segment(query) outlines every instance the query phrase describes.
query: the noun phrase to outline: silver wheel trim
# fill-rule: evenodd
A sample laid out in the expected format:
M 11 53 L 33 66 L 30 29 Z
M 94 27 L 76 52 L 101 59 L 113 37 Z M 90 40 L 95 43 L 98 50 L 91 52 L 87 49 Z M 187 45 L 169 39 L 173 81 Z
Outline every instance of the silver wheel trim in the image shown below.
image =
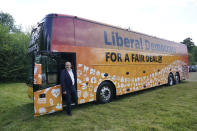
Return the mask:
M 172 76 L 170 76 L 169 81 L 170 86 L 173 85 L 173 80 Z
M 111 91 L 109 87 L 108 86 L 104 86 L 104 88 L 103 86 L 100 92 L 100 95 L 102 99 L 106 101 L 110 99 L 111 95 Z
M 175 77 L 177 85 L 179 82 L 179 76 L 177 75 Z

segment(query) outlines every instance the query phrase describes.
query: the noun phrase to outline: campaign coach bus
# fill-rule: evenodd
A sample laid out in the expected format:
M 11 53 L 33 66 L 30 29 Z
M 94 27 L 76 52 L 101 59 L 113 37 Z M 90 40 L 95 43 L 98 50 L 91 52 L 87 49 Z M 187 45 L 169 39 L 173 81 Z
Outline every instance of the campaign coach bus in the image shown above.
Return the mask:
M 36 116 L 52 113 L 63 109 L 62 95 L 60 83 L 60 73 L 64 66 L 65 61 L 70 61 L 72 64 L 76 82 L 76 87 L 78 95 L 78 104 L 86 103 L 93 101 L 97 101 L 101 103 L 108 103 L 115 96 L 121 95 L 165 84 L 171 86 L 174 84 L 178 84 L 180 81 L 188 78 L 188 58 L 187 47 L 182 44 L 154 37 L 144 34 L 97 22 L 84 19 L 78 17 L 58 14 L 49 14 L 42 20 L 32 32 L 28 48 L 29 57 L 32 64 L 29 84 L 33 87 L 34 112 Z M 29 88 L 29 95 L 31 95 L 31 88 Z

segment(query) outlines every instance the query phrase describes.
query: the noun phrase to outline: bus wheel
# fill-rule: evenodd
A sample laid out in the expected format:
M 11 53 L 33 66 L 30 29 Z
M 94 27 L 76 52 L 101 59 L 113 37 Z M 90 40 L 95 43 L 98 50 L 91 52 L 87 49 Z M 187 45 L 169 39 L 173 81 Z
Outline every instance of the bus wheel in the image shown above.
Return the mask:
M 180 82 L 180 77 L 178 71 L 175 75 L 175 80 L 176 84 L 179 84 Z
M 110 102 L 113 96 L 112 85 L 108 82 L 104 82 L 100 84 L 97 91 L 97 102 L 102 103 L 102 104 Z
M 171 86 L 174 84 L 173 74 L 171 72 L 168 77 L 168 85 Z

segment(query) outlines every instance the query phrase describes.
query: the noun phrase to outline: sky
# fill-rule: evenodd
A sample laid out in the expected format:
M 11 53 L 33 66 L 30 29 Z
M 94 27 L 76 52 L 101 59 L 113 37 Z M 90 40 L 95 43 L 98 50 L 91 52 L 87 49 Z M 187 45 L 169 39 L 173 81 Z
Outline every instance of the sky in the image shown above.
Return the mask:
M 17 25 L 21 25 L 24 32 L 25 31 L 30 31 L 31 27 L 36 25 L 46 15 L 52 13 L 66 14 L 80 17 L 116 26 L 127 29 L 130 28 L 131 30 L 165 39 L 177 42 L 180 42 L 189 37 L 192 38 L 193 42 L 197 45 L 197 0 L 1 0 L 0 5 L 0 11 L 11 14 L 14 18 Z

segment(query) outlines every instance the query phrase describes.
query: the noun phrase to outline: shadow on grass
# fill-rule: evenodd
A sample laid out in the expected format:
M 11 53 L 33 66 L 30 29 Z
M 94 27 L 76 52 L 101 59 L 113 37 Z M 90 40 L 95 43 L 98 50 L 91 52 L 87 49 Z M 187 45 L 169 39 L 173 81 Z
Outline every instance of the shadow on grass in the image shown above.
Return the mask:
M 9 113 L 14 114 L 14 117 L 19 118 L 22 116 L 24 116 L 29 117 L 30 115 L 30 117 L 34 115 L 33 114 L 34 109 L 32 108 L 34 108 L 33 103 L 28 103 L 26 104 L 21 104 L 23 105 L 13 107 L 10 111 L 9 109 L 8 112 L 11 112 Z M 26 117 L 22 117 L 24 118 Z
M 141 90 L 137 91 L 122 95 L 114 97 L 116 98 L 111 101 L 120 101 L 118 100 L 126 98 L 130 97 L 134 97 L 141 94 L 151 92 L 156 90 L 160 90 L 164 88 L 170 88 L 175 86 L 176 85 L 170 86 L 169 86 L 166 84 L 158 86 L 155 87 L 149 88 L 148 88 Z M 180 85 L 181 84 L 186 84 L 190 82 L 188 81 L 181 81 Z
M 40 118 L 50 117 L 53 116 L 66 115 L 66 109 L 64 106 L 63 111 L 58 111 L 58 112 L 46 115 L 42 115 L 38 117 L 34 116 L 34 107 L 33 103 L 29 103 L 25 104 L 22 104 L 17 106 L 13 106 L 13 107 L 6 110 L 2 112 L 2 116 L 1 115 L 0 121 L 2 117 L 3 124 L 4 126 L 8 125 L 14 121 L 12 120 L 19 120 L 23 121 L 38 120 Z M 92 108 L 91 107 L 96 105 L 96 102 L 88 102 L 90 103 L 86 103 L 75 106 L 72 106 L 72 109 L 75 110 L 83 110 L 88 108 Z M 3 119 L 7 119 L 8 120 L 4 121 L 3 121 Z M 10 118 L 8 119 L 6 118 Z
M 15 105 L 11 107 L 10 107 L 6 110 L 2 112 L 1 111 L 0 125 L 2 125 L 2 128 L 8 129 L 6 128 L 11 126 L 9 125 L 17 125 L 17 124 L 22 122 L 31 121 L 33 118 L 33 103 L 28 103 L 26 104 L 19 105 Z

